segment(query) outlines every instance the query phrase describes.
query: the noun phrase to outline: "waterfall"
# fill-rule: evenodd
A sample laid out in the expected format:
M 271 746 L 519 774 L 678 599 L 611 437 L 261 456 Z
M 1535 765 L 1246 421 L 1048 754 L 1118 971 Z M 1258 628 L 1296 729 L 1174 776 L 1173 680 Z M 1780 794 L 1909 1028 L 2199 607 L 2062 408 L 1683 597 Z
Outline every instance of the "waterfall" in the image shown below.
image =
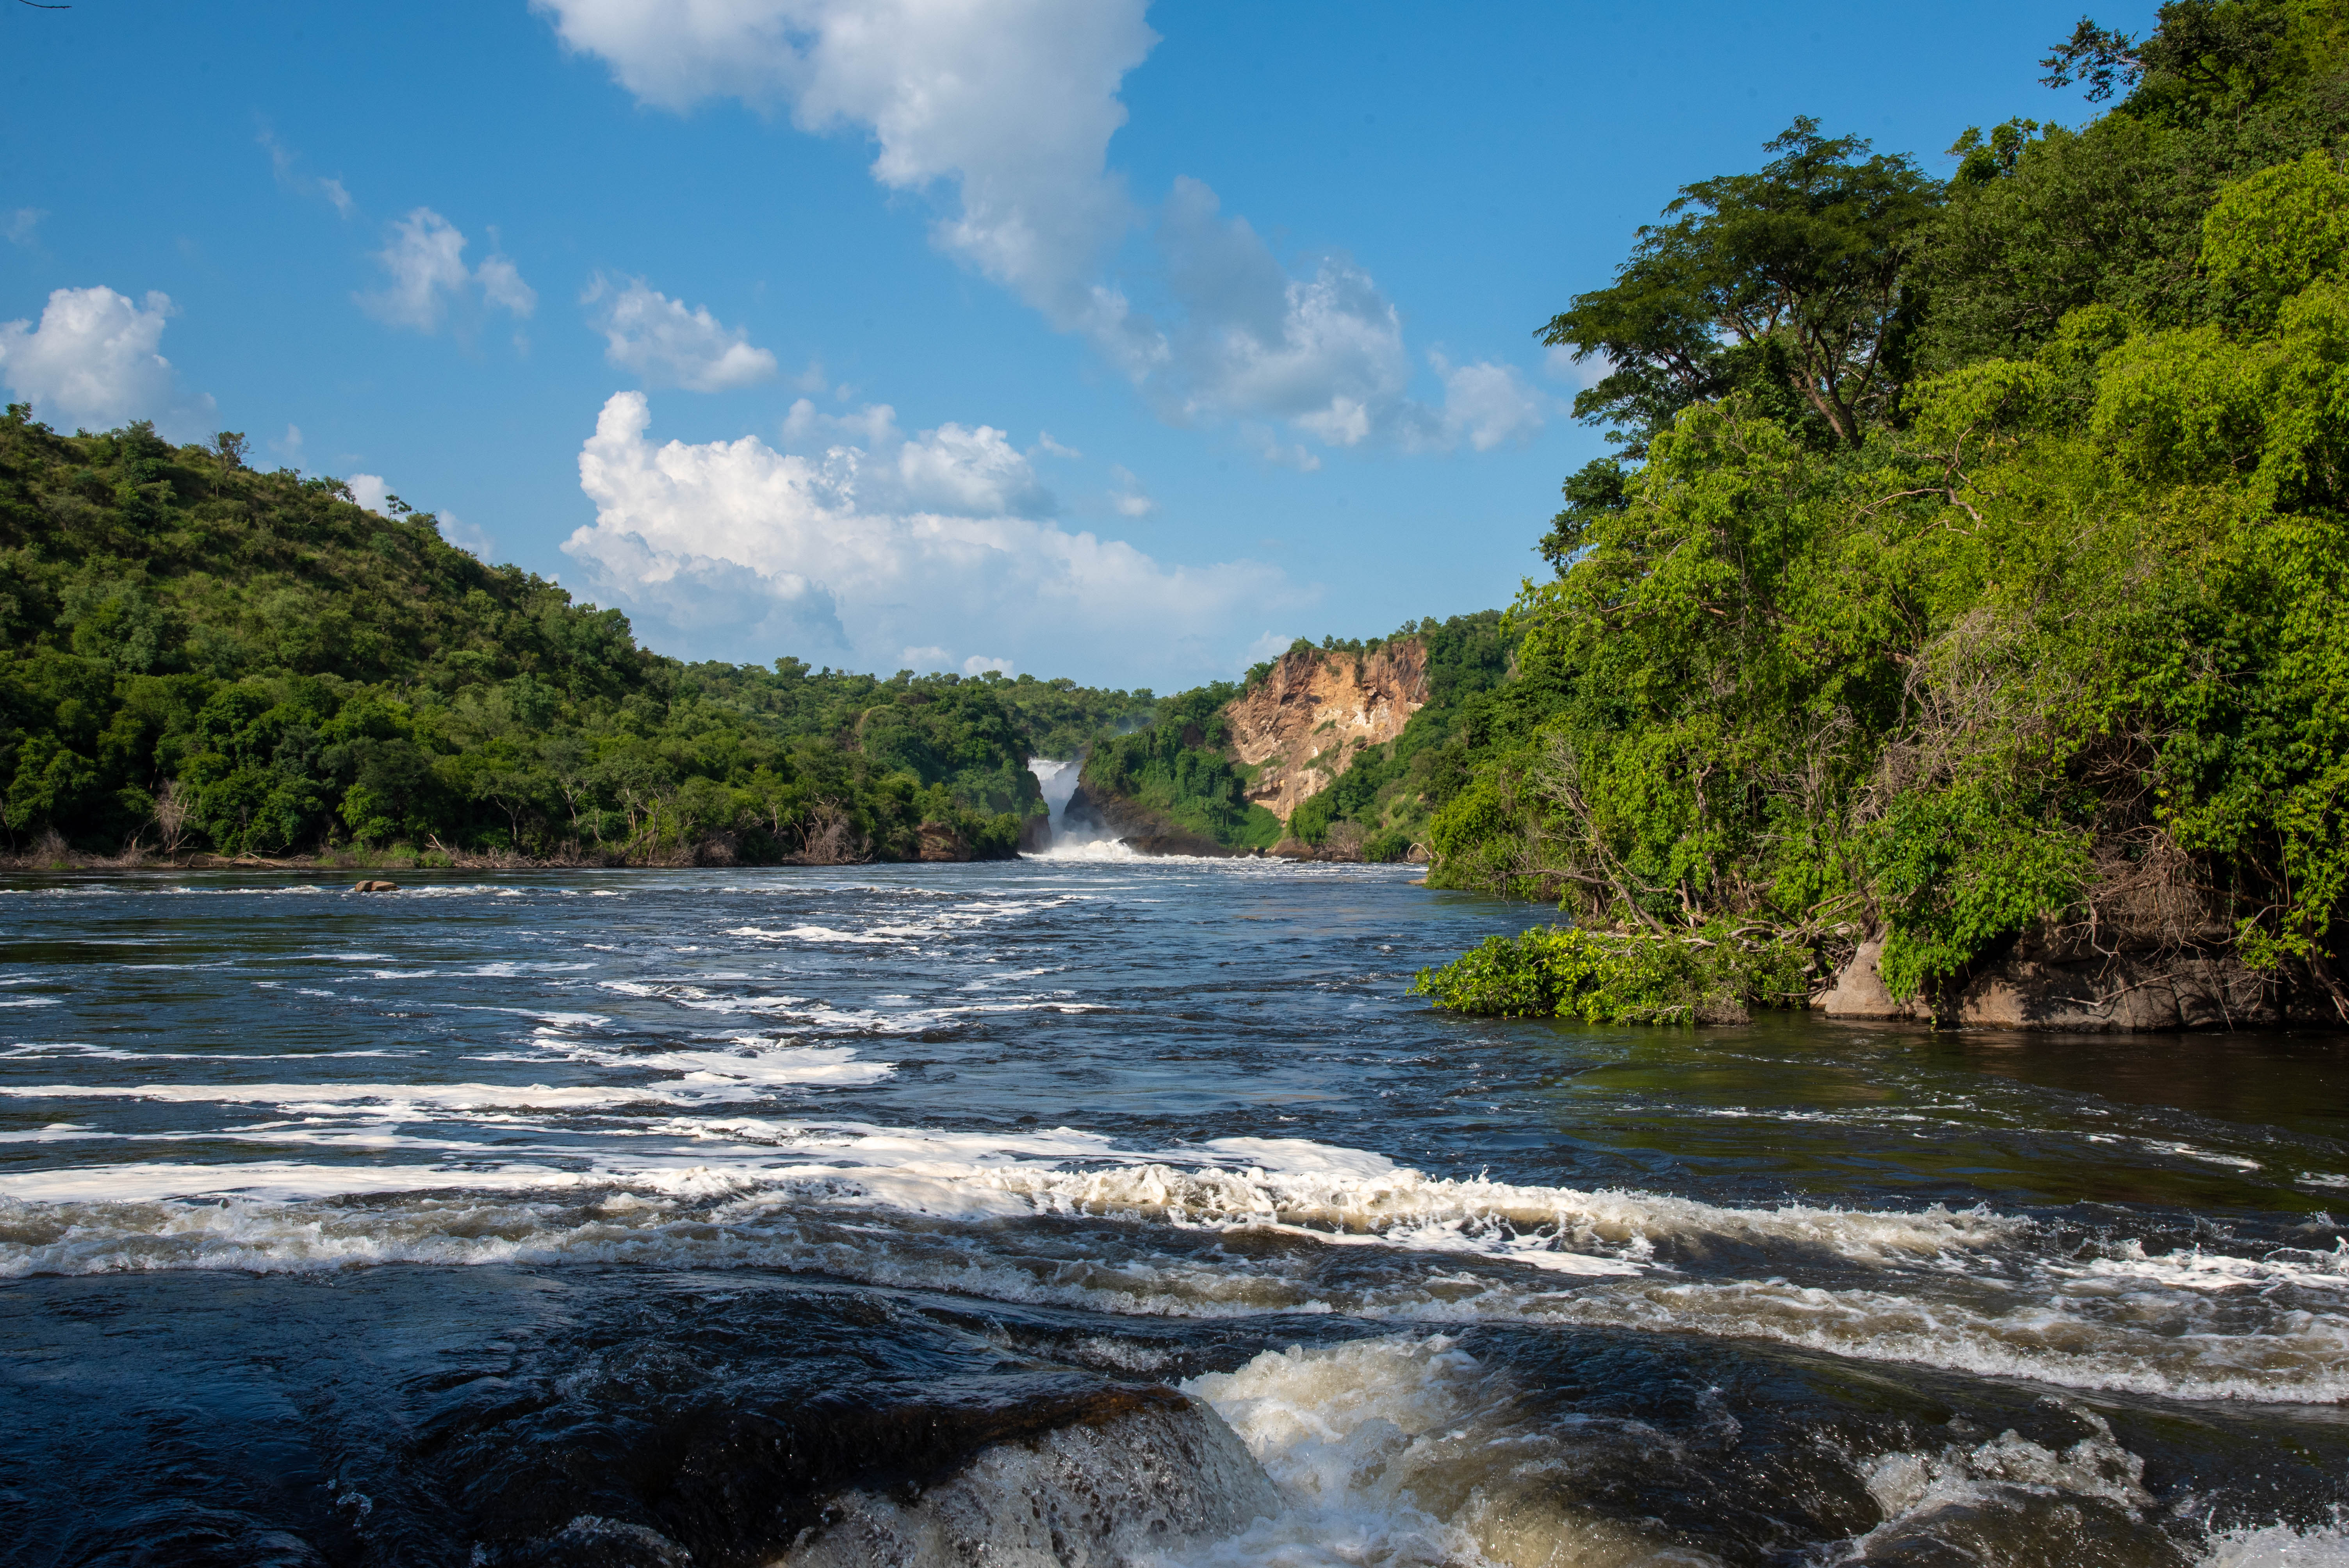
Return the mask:
M 1068 820 L 1067 809 L 1078 787 L 1081 761 L 1030 758 L 1027 767 L 1037 779 L 1049 810 L 1050 845 L 1042 853 L 1054 858 L 1129 861 L 1141 858 L 1122 841 L 1106 831 L 1099 818 L 1081 816 L 1075 823 Z
M 1058 760 L 1031 757 L 1027 763 L 1028 769 L 1036 777 L 1049 810 L 1049 822 L 1056 842 L 1063 832 L 1065 810 L 1079 782 L 1080 764 L 1077 760 Z

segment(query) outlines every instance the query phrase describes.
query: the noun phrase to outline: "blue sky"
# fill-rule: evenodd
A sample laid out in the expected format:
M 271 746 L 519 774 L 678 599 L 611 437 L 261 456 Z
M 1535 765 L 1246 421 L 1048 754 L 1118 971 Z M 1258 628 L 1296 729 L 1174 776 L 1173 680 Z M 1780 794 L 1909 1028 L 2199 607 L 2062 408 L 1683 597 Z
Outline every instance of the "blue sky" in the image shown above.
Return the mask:
M 247 431 L 259 466 L 290 465 L 437 511 L 452 540 L 628 611 L 648 645 L 687 656 L 1052 675 L 1169 689 L 1233 674 L 1296 634 L 1358 636 L 1509 601 L 1568 473 L 1604 446 L 1564 412 L 1578 382 L 1532 335 L 1575 292 L 1600 285 L 1678 184 L 1759 163 L 1761 144 L 1803 113 L 1947 172 L 1943 150 L 1966 125 L 2088 112 L 2037 84 L 2037 58 L 2076 18 L 2076 5 L 1216 5 L 1099 0 L 481 0 L 372 7 L 248 3 L 227 8 L 79 0 L 65 12 L 0 5 L 0 380 L 60 428 L 152 417 L 168 434 Z M 2097 12 L 2098 20 L 2142 31 L 2147 5 Z

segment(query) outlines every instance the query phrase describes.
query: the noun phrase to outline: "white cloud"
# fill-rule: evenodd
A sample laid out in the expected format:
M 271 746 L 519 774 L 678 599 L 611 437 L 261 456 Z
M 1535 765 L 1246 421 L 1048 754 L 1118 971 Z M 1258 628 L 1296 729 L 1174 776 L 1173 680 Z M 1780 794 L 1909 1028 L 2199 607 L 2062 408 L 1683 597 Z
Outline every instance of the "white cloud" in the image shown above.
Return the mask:
M 707 99 L 734 98 L 761 109 L 784 109 L 803 130 L 862 130 L 877 146 L 872 175 L 893 191 L 951 187 L 957 201 L 932 230 L 936 243 L 1039 309 L 1056 328 L 1082 333 L 1168 420 L 1271 421 L 1321 447 L 1476 448 L 1516 438 L 1540 422 L 1543 405 L 1519 398 L 1510 413 L 1496 384 L 1474 385 L 1441 407 L 1413 401 L 1400 314 L 1362 267 L 1340 255 L 1314 256 L 1293 276 L 1245 221 L 1221 218 L 1214 192 L 1198 181 L 1178 180 L 1154 228 L 1164 321 L 1137 307 L 1106 265 L 1139 217 L 1108 157 L 1110 139 L 1127 117 L 1119 87 L 1157 41 L 1143 17 L 1146 0 L 533 0 L 570 49 L 597 56 L 640 101 L 681 112 Z M 1319 465 L 1299 445 L 1264 441 L 1277 459 L 1308 470 Z
M 590 321 L 607 338 L 606 361 L 636 373 L 651 384 L 709 392 L 739 389 L 773 377 L 778 370 L 773 354 L 750 345 L 745 331 L 725 327 L 705 308 L 693 309 L 654 290 L 642 280 L 631 280 L 621 289 L 598 275 L 582 302 L 594 307 Z M 824 384 L 820 366 L 811 366 L 817 388 Z
M 475 273 L 475 279 L 487 304 L 492 307 L 505 310 L 518 318 L 526 319 L 534 312 L 537 297 L 510 259 L 501 254 L 492 254 L 482 262 Z
M 1243 656 L 1244 665 L 1250 665 L 1277 658 L 1289 648 L 1296 640 L 1295 635 L 1267 631 L 1247 646 Z
M 1252 424 L 1241 427 L 1242 440 L 1264 460 L 1272 465 L 1289 468 L 1303 474 L 1317 471 L 1322 466 L 1320 459 L 1299 444 L 1282 442 L 1273 431 L 1264 426 Z
M 1027 457 L 1009 445 L 1006 433 L 984 425 L 970 430 L 952 422 L 908 439 L 897 428 L 892 407 L 873 404 L 853 415 L 826 416 L 805 397 L 795 402 L 781 426 L 786 445 L 826 444 L 831 455 L 855 452 L 855 499 L 864 509 L 895 512 L 925 511 L 971 516 L 1001 515 L 1048 517 L 1058 510 L 1055 500 L 1035 473 Z
M 650 406 L 640 392 L 612 396 L 580 456 L 581 486 L 598 509 L 595 523 L 577 530 L 564 547 L 604 592 L 667 625 L 653 640 L 698 655 L 763 659 L 810 646 L 837 649 L 879 668 L 916 649 L 948 666 L 955 648 L 1012 646 L 1021 664 L 1034 667 L 1040 646 L 1154 670 L 1223 668 L 1237 638 L 1233 623 L 1302 599 L 1276 569 L 1246 561 L 1200 568 L 1164 565 L 1130 545 L 1050 525 L 1053 499 L 1000 430 L 949 425 L 905 437 L 886 405 L 833 418 L 801 402 L 785 426 L 785 446 L 823 443 L 818 452 L 778 450 L 756 437 L 698 445 L 649 442 Z
M 392 486 L 383 479 L 383 474 L 353 474 L 344 482 L 350 486 L 350 497 L 367 510 L 382 516 L 390 516 L 388 506 L 392 499 Z
M 161 335 L 175 307 L 166 294 L 150 291 L 141 304 L 102 285 L 80 289 L 59 289 L 50 294 L 37 328 L 26 319 L 0 324 L 0 375 L 17 397 L 34 404 L 36 418 L 61 426 L 109 428 L 139 418 L 151 419 L 168 434 L 193 436 L 214 410 L 212 398 L 188 395 L 170 363 L 159 352 Z
M 1454 366 L 1440 354 L 1431 354 L 1430 360 L 1446 389 L 1441 421 L 1444 446 L 1464 439 L 1475 451 L 1486 451 L 1506 443 L 1521 443 L 1542 426 L 1550 408 L 1550 400 L 1533 387 L 1516 367 L 1484 362 Z
M 445 542 L 471 553 L 485 562 L 491 561 L 495 546 L 492 536 L 477 526 L 464 521 L 452 513 L 443 511 L 436 514 L 438 532 Z
M 270 445 L 289 465 L 298 466 L 305 446 L 305 438 L 298 425 L 289 423 L 283 437 Z
M 1068 327 L 1081 324 L 1101 307 L 1092 279 L 1098 257 L 1133 221 L 1121 182 L 1105 170 L 1107 142 L 1127 116 L 1117 86 L 1157 40 L 1143 20 L 1145 0 L 533 0 L 569 48 L 602 57 L 621 84 L 644 101 L 680 112 L 705 99 L 733 97 L 759 108 L 785 108 L 802 130 L 861 129 L 878 144 L 872 175 L 893 191 L 953 184 L 959 205 L 933 228 L 935 241 Z
M 48 214 L 46 210 L 26 207 L 12 210 L 0 218 L 0 231 L 10 243 L 28 249 L 34 244 L 38 226 Z
M 1111 505 L 1123 516 L 1136 519 L 1148 516 L 1156 510 L 1156 504 L 1143 490 L 1138 476 L 1121 465 L 1113 465 L 1111 471 L 1118 489 L 1111 495 Z
M 976 676 L 990 671 L 1008 676 L 1014 672 L 1014 662 L 1006 657 L 974 655 L 963 660 L 964 674 Z
M 1185 420 L 1202 415 L 1278 419 L 1328 446 L 1356 446 L 1393 421 L 1411 375 L 1399 314 L 1365 273 L 1342 258 L 1323 258 L 1309 278 L 1291 278 L 1244 219 L 1224 219 L 1213 191 L 1199 181 L 1178 178 L 1156 232 L 1170 292 L 1183 314 L 1169 334 L 1155 382 L 1163 407 Z
M 365 510 L 382 515 L 389 515 L 388 509 L 389 492 L 387 480 L 381 476 L 366 473 L 353 473 L 346 481 L 355 502 Z
M 341 218 L 349 219 L 356 211 L 356 203 L 338 178 L 314 179 L 298 170 L 298 156 L 278 140 L 272 129 L 264 126 L 256 139 L 270 155 L 274 177 L 281 187 L 297 195 L 315 195 L 327 201 Z
M 476 269 L 469 270 L 463 259 L 467 237 L 434 210 L 420 206 L 393 224 L 390 241 L 376 258 L 388 276 L 386 288 L 355 296 L 363 308 L 388 325 L 436 333 L 453 311 L 467 312 L 480 308 L 502 309 L 522 319 L 533 313 L 537 297 L 508 258 L 493 253 Z
M 1037 449 L 1046 454 L 1062 459 L 1074 460 L 1081 459 L 1081 452 L 1055 439 L 1049 431 L 1039 430 Z

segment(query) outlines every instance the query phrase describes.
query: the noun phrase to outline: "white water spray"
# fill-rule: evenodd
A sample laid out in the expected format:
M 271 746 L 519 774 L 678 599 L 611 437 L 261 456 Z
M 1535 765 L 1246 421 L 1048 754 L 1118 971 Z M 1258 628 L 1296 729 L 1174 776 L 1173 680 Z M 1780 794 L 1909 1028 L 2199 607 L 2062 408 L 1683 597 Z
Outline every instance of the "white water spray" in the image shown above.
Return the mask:
M 1070 822 L 1067 810 L 1079 784 L 1081 761 L 1030 758 L 1026 765 L 1037 779 L 1049 810 L 1050 842 L 1040 858 L 1123 861 L 1143 858 L 1119 839 L 1106 832 L 1096 821 Z

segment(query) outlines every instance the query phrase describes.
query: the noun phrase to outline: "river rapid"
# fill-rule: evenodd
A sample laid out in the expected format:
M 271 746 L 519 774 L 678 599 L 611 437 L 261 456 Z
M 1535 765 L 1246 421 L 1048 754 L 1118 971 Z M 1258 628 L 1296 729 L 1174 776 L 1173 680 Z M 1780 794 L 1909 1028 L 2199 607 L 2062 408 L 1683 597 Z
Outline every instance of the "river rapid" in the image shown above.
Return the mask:
M 378 895 L 272 872 L 12 878 L 0 892 L 0 1561 L 30 1563 L 840 1563 L 2277 1565 L 2349 1563 L 2349 1037 L 2023 1037 L 1773 1018 L 1727 1031 L 1608 1029 L 1441 1016 L 1405 992 L 1412 973 L 1539 912 L 1413 885 L 1407 869 L 1133 859 L 1100 848 L 1006 864 L 418 877 Z

